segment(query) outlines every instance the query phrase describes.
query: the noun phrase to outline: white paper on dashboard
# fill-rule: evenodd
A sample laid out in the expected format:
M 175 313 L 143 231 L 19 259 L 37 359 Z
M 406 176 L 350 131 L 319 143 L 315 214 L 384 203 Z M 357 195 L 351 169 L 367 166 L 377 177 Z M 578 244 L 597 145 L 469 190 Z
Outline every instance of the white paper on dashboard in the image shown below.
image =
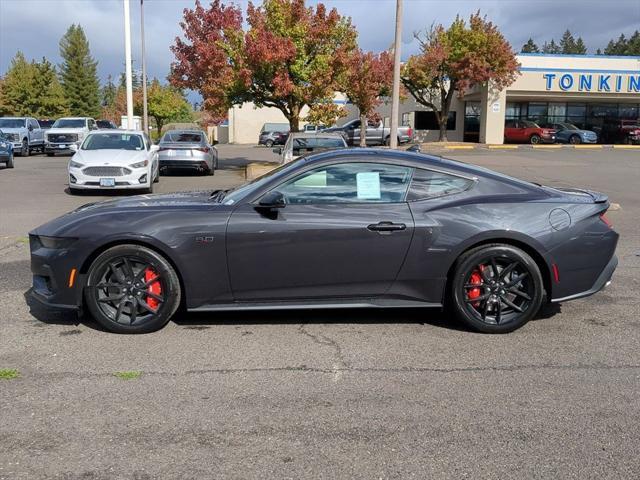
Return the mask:
M 381 199 L 379 172 L 361 172 L 356 174 L 357 186 L 357 195 L 358 199 Z

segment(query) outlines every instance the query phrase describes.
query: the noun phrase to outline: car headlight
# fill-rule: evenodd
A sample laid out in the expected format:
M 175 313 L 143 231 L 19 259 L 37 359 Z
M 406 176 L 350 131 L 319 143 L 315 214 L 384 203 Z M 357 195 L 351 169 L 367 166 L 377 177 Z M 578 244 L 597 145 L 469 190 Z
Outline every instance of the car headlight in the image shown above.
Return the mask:
M 35 236 L 33 238 L 36 243 L 39 243 L 42 247 L 50 249 L 63 249 L 69 247 L 78 239 L 74 238 L 53 237 L 49 236 Z
M 149 162 L 148 161 L 147 159 L 144 160 L 130 165 L 131 168 L 142 168 L 147 166 Z
M 69 164 L 69 167 L 72 168 L 78 168 L 78 169 L 83 167 L 85 165 L 78 162 L 71 160 Z

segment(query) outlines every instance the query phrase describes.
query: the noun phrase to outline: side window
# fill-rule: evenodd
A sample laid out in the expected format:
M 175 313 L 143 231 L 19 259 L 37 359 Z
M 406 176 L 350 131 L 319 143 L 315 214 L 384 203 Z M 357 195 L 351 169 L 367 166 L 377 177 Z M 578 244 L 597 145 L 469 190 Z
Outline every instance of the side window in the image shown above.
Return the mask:
M 405 201 L 406 192 L 411 178 L 411 168 L 395 165 L 359 162 L 338 164 L 320 167 L 304 173 L 282 184 L 276 189 L 284 195 L 286 203 L 291 204 L 367 203 L 396 203 Z
M 461 192 L 470 188 L 475 181 L 460 177 L 439 172 L 416 168 L 414 173 L 407 197 L 408 201 L 432 198 Z

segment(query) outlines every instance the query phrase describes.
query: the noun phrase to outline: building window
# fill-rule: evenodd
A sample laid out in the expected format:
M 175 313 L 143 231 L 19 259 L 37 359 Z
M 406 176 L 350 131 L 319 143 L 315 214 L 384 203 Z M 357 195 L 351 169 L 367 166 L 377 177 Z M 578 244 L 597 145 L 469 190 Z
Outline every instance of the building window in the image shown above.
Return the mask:
M 415 111 L 415 130 L 439 130 L 439 126 L 437 122 L 435 112 L 431 111 Z M 450 110 L 447 122 L 447 130 L 456 130 L 456 112 Z

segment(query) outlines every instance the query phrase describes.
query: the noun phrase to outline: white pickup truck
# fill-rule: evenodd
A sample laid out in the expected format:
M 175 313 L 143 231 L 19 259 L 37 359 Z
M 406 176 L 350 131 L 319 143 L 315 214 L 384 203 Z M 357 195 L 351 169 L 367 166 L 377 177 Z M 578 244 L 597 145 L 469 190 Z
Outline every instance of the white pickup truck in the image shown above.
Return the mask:
M 368 146 L 373 145 L 389 145 L 390 127 L 383 127 L 382 121 L 376 124 L 369 122 L 366 131 L 366 143 Z M 360 127 L 361 123 L 359 119 L 355 119 L 346 123 L 339 127 L 334 127 L 323 130 L 323 132 L 341 132 L 350 146 L 355 146 L 359 145 L 360 139 Z M 399 126 L 397 132 L 398 144 L 405 143 L 412 141 L 413 137 L 413 132 L 411 127 Z
M 79 147 L 85 137 L 90 131 L 98 129 L 96 122 L 93 118 L 85 117 L 67 117 L 56 120 L 52 127 L 46 131 L 45 138 L 45 151 L 48 156 L 53 156 L 57 153 L 69 153 L 73 154 L 71 147 L 73 145 Z
M 27 117 L 4 117 L 0 119 L 0 128 L 6 137 L 13 145 L 14 152 L 18 153 L 22 156 L 28 156 L 32 151 L 37 150 L 43 151 L 44 147 L 44 134 L 38 122 L 35 118 Z

